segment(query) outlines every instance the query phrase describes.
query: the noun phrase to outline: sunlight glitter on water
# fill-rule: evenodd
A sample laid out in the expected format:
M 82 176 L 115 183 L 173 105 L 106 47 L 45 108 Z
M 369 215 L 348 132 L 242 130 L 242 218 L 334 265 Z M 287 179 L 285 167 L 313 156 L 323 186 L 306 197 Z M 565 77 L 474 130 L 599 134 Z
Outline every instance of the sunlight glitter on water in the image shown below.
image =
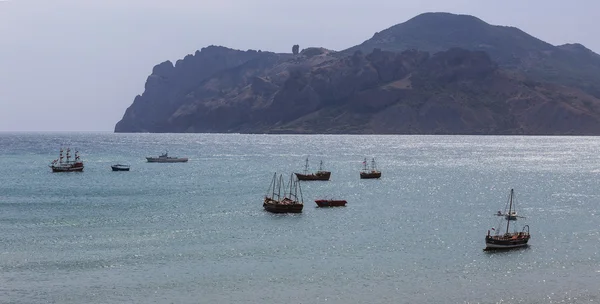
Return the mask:
M 413 136 L 156 134 L 0 134 L 0 230 L 0 259 L 2 302 L 25 303 L 51 302 L 68 303 L 144 302 L 171 303 L 195 303 L 199 300 L 220 303 L 399 303 L 468 303 L 493 302 L 537 303 L 560 302 L 580 303 L 598 300 L 599 233 L 597 225 L 600 161 L 600 139 L 588 137 Z M 329 182 L 302 183 L 305 210 L 299 215 L 275 215 L 263 212 L 261 201 L 274 171 L 286 174 L 301 171 L 308 155 L 313 169 L 321 159 L 333 174 Z M 533 235 L 529 249 L 492 254 L 482 252 L 484 232 L 498 219 L 492 214 L 504 206 L 509 188 L 515 188 L 523 221 L 519 218 L 517 225 L 529 224 Z M 79 147 L 87 167 L 82 174 L 51 174 L 47 166 L 65 141 Z M 359 180 L 358 173 L 364 158 L 374 157 L 383 173 L 381 180 Z M 147 164 L 144 157 L 158 154 L 168 148 L 170 155 L 190 157 L 188 164 Z M 315 208 L 314 199 L 326 196 L 348 199 L 348 206 L 340 208 Z M 111 172 L 110 165 L 116 161 L 132 164 L 131 172 Z M 505 289 L 515 291 L 506 298 Z M 271 292 L 263 292 L 267 283 Z

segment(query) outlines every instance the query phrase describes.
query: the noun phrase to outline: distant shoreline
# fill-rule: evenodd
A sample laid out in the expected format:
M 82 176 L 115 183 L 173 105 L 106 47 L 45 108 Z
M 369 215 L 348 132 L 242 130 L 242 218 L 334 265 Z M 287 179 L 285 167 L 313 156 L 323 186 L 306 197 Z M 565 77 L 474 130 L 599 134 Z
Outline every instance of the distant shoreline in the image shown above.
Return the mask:
M 526 136 L 529 137 L 596 137 L 600 135 L 580 134 L 420 134 L 416 133 L 412 134 L 398 134 L 382 133 L 378 134 L 372 133 L 242 133 L 236 132 L 228 133 L 212 132 L 192 133 L 184 132 L 180 133 L 158 132 L 124 132 L 102 131 L 0 131 L 0 135 L 21 134 L 121 134 L 125 135 L 140 134 L 185 135 L 183 134 L 192 135 L 196 134 L 201 135 L 276 135 L 311 136 L 315 135 L 322 136 L 486 136 L 496 136 L 509 137 L 507 136 L 522 137 Z

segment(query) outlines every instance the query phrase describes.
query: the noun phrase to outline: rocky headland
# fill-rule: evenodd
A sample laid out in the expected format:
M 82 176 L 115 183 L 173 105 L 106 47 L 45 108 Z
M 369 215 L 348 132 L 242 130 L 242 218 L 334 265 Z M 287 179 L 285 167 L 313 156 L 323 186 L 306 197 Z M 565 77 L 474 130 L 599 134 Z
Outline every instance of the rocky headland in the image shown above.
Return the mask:
M 377 33 L 371 38 L 356 46 L 340 51 L 311 47 L 285 54 L 251 50 L 243 51 L 217 46 L 206 47 L 176 62 L 167 61 L 155 66 L 147 80 L 143 94 L 137 96 L 115 128 L 115 132 L 192 132 L 378 134 L 477 134 L 600 135 L 600 56 L 579 44 L 551 45 L 527 34 L 517 28 L 491 25 L 471 16 L 442 13 L 426 13 Z

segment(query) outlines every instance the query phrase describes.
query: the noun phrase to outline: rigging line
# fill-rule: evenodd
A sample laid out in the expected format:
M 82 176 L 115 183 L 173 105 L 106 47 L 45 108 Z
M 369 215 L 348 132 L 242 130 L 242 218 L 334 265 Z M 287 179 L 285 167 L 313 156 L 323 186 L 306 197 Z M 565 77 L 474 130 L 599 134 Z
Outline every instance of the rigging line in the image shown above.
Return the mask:
M 296 179 L 297 186 L 299 190 L 300 194 L 300 201 L 303 205 L 303 197 L 301 187 L 301 183 Z
M 273 180 L 270 184 L 269 188 L 268 188 L 265 196 L 268 197 L 268 195 L 269 195 L 271 191 L 269 190 L 271 190 L 271 186 L 273 186 L 273 189 L 274 191 Z M 274 181 L 275 177 L 275 175 L 273 179 Z M 275 174 L 276 176 L 276 173 Z
M 495 232 L 497 236 L 498 234 L 499 236 L 501 228 L 504 216 L 503 214 L 502 216 L 498 217 L 501 219 L 499 219 L 495 228 Z
M 506 215 L 506 212 L 509 206 L 510 202 L 510 191 L 505 205 L 504 212 Z
M 516 214 L 517 212 L 517 206 L 516 208 L 517 202 L 517 195 L 513 193 L 513 209 L 515 212 Z

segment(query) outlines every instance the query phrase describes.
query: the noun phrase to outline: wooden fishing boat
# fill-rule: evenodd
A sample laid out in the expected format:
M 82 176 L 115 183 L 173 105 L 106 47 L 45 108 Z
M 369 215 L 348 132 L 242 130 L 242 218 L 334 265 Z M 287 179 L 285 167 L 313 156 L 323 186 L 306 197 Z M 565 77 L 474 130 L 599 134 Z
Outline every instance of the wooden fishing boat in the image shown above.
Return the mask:
M 278 179 L 276 172 L 275 173 L 269 188 L 263 202 L 263 206 L 266 211 L 274 213 L 301 213 L 303 209 L 303 201 L 301 188 L 298 180 L 294 178 L 294 174 L 290 175 L 290 180 L 287 186 L 284 185 L 283 177 L 281 174 Z M 281 193 L 282 187 L 284 192 L 282 196 Z
M 333 207 L 346 206 L 347 202 L 346 200 L 342 200 L 326 199 L 318 199 L 320 200 L 315 200 L 315 202 L 318 206 L 319 207 Z
M 522 231 L 510 231 L 511 221 L 510 216 L 515 207 L 514 192 L 512 188 L 510 191 L 507 216 L 503 216 L 497 230 L 495 227 L 490 229 L 496 233 L 493 235 L 491 234 L 489 229 L 485 238 L 486 248 L 483 250 L 497 250 L 519 248 L 528 246 L 528 242 L 530 238 L 529 227 L 528 225 L 523 226 Z M 506 224 L 506 229 L 504 229 L 504 221 Z
M 363 179 L 377 179 L 381 177 L 381 172 L 377 169 L 374 158 L 372 159 L 370 168 L 369 166 L 368 168 L 366 157 L 363 162 L 363 168 L 360 172 L 360 178 Z
M 64 160 L 65 156 L 63 156 L 63 148 L 61 148 L 59 154 L 59 159 L 54 159 L 49 166 L 52 170 L 52 172 L 82 172 L 84 168 L 84 165 L 80 158 L 78 151 L 75 151 L 74 159 L 71 159 L 70 148 L 66 148 L 66 160 Z
M 323 170 L 323 163 L 324 162 L 320 161 L 319 169 L 317 172 L 313 173 L 309 173 L 309 165 L 308 156 L 306 159 L 304 172 L 302 173 L 295 173 L 296 177 L 297 175 L 298 180 L 307 181 L 318 180 L 323 181 L 327 181 L 330 179 L 331 173 L 332 172 Z

